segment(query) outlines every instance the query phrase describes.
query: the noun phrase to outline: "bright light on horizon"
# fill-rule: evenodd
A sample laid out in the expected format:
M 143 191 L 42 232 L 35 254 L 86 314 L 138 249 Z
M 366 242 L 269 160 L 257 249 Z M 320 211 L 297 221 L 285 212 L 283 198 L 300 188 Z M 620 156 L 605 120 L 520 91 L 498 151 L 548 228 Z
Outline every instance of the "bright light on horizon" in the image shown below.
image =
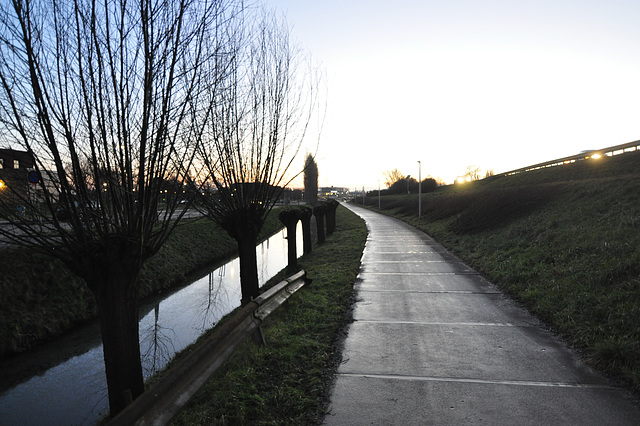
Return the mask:
M 278 8 L 285 13 L 294 37 L 326 71 L 328 88 L 327 110 L 317 155 L 319 185 L 355 188 L 376 188 L 385 171 L 395 169 L 417 178 L 416 158 L 422 160 L 422 174 L 452 184 L 468 165 L 479 165 L 483 174 L 489 169 L 497 174 L 535 164 L 577 154 L 589 147 L 608 147 L 640 139 L 637 122 L 640 106 L 635 100 L 640 97 L 640 25 L 640 3 L 621 0 L 586 2 L 575 0 L 556 2 L 491 0 L 483 1 L 429 2 L 414 0 L 366 3 L 366 14 L 360 2 L 302 2 L 291 0 L 266 0 L 266 5 Z M 307 148 L 315 153 L 315 137 Z

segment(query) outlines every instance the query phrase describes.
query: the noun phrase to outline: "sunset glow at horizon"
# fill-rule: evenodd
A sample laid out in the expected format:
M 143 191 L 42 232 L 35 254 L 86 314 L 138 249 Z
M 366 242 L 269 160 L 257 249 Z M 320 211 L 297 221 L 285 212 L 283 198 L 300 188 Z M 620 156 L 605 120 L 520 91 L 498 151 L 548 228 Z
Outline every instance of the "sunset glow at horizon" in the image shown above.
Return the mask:
M 452 184 L 470 165 L 499 173 L 558 158 L 640 139 L 640 130 L 636 124 L 640 115 L 640 31 L 640 3 L 628 1 L 545 1 L 471 0 L 433 1 L 403 0 L 391 3 L 380 1 L 347 1 L 302 2 L 290 0 L 265 0 L 265 6 L 278 10 L 288 20 L 292 37 L 326 72 L 326 114 L 319 142 L 313 134 L 305 144 L 306 152 L 317 152 L 320 186 L 376 189 L 385 171 L 395 169 L 417 178 L 420 160 L 423 179 L 430 176 Z

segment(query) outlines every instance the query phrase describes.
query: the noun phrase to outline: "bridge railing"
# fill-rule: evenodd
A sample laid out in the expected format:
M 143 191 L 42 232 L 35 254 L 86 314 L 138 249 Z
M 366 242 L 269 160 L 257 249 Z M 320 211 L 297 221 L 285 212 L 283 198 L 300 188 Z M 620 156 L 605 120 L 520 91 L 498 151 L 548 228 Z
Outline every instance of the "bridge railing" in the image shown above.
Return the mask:
M 585 151 L 579 154 L 561 158 L 509 171 L 498 174 L 496 176 L 507 176 L 519 173 L 531 171 L 543 168 L 557 166 L 574 163 L 580 161 L 607 156 L 612 156 L 634 151 L 640 150 L 640 140 L 596 150 Z

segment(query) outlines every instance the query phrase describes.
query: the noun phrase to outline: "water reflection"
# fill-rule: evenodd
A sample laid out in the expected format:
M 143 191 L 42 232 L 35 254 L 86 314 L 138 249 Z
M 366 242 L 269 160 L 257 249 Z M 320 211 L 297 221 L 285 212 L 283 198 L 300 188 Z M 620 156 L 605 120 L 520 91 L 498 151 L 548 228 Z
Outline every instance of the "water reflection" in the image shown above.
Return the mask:
M 96 322 L 68 335 L 52 344 L 15 359 L 0 364 L 0 380 L 3 390 L 0 396 L 0 425 L 29 424 L 93 424 L 108 411 L 107 389 L 99 327 Z M 238 306 L 241 299 L 238 258 L 190 284 L 169 295 L 151 302 L 140 308 L 141 319 L 139 327 L 143 372 L 145 379 L 164 368 L 176 352 L 191 344 L 206 330 Z M 260 286 L 287 265 L 287 251 L 286 232 L 282 231 L 260 244 L 257 249 Z M 32 370 L 34 375 L 19 383 L 16 377 Z M 302 248 L 302 235 L 300 225 L 297 233 L 298 247 Z
M 223 298 L 224 296 L 228 302 L 228 294 L 222 284 L 224 278 L 226 273 L 226 265 L 224 265 L 208 275 L 209 283 L 207 300 L 204 301 L 201 314 L 202 318 L 202 325 L 199 331 L 204 332 L 207 328 L 208 323 L 216 316 L 216 307 L 221 306 Z
M 173 342 L 175 338 L 175 333 L 172 329 L 162 326 L 159 320 L 160 305 L 158 303 L 153 310 L 153 323 L 144 331 L 141 326 L 139 331 L 140 335 L 141 357 L 143 361 L 143 375 L 149 376 L 160 370 L 162 366 L 166 365 L 176 351 Z

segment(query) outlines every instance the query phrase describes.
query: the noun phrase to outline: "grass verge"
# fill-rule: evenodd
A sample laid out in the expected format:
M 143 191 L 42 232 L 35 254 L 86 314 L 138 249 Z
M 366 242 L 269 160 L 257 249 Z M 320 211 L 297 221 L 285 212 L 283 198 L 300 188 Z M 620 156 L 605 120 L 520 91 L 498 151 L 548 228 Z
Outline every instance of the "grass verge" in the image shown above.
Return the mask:
M 339 358 L 338 342 L 341 330 L 349 321 L 354 282 L 358 271 L 367 233 L 364 221 L 344 207 L 338 207 L 336 232 L 322 245 L 315 246 L 311 253 L 302 257 L 299 265 L 314 282 L 293 295 L 288 303 L 271 314 L 262 326 L 267 343 L 264 347 L 248 341 L 242 345 L 230 359 L 199 392 L 172 422 L 178 425 L 204 424 L 215 425 L 246 424 L 316 424 L 324 413 L 328 399 L 329 385 Z M 285 273 L 281 273 L 272 283 L 280 281 Z
M 591 366 L 631 387 L 636 393 L 640 393 L 640 191 L 640 151 L 594 161 L 586 161 L 504 177 L 495 177 L 464 186 L 449 186 L 423 196 L 423 216 L 418 219 L 418 197 L 388 197 L 382 202 L 383 212 L 396 216 L 425 231 L 529 309 L 581 353 Z M 371 199 L 371 206 L 377 207 L 377 199 Z

